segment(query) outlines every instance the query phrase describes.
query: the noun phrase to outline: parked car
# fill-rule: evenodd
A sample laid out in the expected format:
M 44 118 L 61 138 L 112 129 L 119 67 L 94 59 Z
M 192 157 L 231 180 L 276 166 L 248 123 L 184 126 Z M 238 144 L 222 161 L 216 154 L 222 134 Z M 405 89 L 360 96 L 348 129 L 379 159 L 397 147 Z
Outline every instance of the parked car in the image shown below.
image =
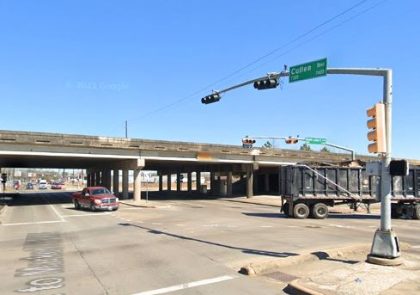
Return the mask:
M 34 188 L 32 183 L 28 182 L 30 183 L 27 183 L 26 188 L 28 190 L 32 190 Z
M 51 186 L 51 189 L 62 189 L 63 187 L 63 186 L 61 183 L 57 182 L 53 182 Z
M 41 190 L 47 189 L 48 188 L 47 183 L 47 181 L 45 180 L 40 180 L 39 183 L 38 188 Z
M 119 199 L 105 187 L 95 186 L 97 187 L 89 187 L 85 188 L 81 191 L 73 193 L 72 197 L 74 205 L 76 209 L 86 208 L 93 211 L 100 210 L 117 210 L 119 207 Z

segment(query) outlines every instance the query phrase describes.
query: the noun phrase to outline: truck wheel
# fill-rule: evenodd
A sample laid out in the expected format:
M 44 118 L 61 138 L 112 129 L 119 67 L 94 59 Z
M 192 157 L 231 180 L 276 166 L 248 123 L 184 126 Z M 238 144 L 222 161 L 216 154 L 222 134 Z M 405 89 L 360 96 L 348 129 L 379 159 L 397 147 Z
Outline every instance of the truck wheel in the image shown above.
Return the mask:
M 289 216 L 289 203 L 287 202 L 285 202 L 282 207 L 281 210 L 286 216 Z
M 294 206 L 293 214 L 294 213 L 294 218 L 302 219 L 307 218 L 310 212 L 309 208 L 306 204 L 302 203 L 299 203 Z
M 80 205 L 78 201 L 76 199 L 74 202 L 75 209 L 78 210 L 80 209 Z
M 90 204 L 90 209 L 92 212 L 96 211 L 95 207 L 93 203 Z
M 415 208 L 413 215 L 413 218 L 419 220 L 420 220 L 420 204 L 416 204 L 414 208 Z
M 316 203 L 312 208 L 312 216 L 316 219 L 325 219 L 328 215 L 328 207 L 326 204 L 322 203 Z

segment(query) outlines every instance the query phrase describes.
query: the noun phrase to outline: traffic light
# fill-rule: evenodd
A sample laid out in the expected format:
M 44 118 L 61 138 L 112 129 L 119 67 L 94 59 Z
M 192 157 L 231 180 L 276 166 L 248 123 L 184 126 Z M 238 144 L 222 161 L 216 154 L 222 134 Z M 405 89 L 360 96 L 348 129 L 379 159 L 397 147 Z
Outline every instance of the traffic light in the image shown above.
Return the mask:
M 261 80 L 254 82 L 254 88 L 261 90 L 275 88 L 279 85 L 279 83 L 278 79 L 272 78 L 267 78 L 269 79 Z
M 246 137 L 242 139 L 242 146 L 245 148 L 252 148 L 253 144 L 257 141 L 256 140 L 248 137 Z
M 298 143 L 299 139 L 297 138 L 295 138 L 289 137 L 285 139 L 285 143 L 288 144 L 294 144 Z
M 368 145 L 368 151 L 371 153 L 386 153 L 386 145 L 385 122 L 385 105 L 382 103 L 377 103 L 371 108 L 367 110 L 367 116 L 372 118 L 367 121 L 367 126 L 370 130 L 367 135 L 368 140 L 374 142 Z
M 5 173 L 1 173 L 1 181 L 2 183 L 6 183 L 7 181 L 7 174 Z
M 221 98 L 219 93 L 213 93 L 213 94 L 206 96 L 201 99 L 201 102 L 204 104 L 208 104 L 216 102 L 220 100 L 220 98 Z

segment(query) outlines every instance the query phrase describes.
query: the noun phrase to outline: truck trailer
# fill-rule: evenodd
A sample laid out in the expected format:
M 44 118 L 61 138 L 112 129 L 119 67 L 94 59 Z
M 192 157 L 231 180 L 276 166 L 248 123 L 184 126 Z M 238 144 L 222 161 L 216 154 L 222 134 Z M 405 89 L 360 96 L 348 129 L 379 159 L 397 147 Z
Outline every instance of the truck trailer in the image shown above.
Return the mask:
M 309 217 L 320 219 L 327 218 L 329 208 L 339 204 L 347 204 L 356 209 L 360 204 L 365 204 L 368 209 L 371 204 L 380 202 L 376 195 L 380 178 L 377 176 L 367 175 L 365 167 L 311 166 L 302 164 L 286 166 L 280 168 L 280 194 L 282 198 L 282 206 L 280 211 L 291 217 L 303 219 Z M 420 167 L 412 167 L 407 176 L 392 176 L 391 216 L 394 218 L 408 217 L 415 219 L 420 219 Z

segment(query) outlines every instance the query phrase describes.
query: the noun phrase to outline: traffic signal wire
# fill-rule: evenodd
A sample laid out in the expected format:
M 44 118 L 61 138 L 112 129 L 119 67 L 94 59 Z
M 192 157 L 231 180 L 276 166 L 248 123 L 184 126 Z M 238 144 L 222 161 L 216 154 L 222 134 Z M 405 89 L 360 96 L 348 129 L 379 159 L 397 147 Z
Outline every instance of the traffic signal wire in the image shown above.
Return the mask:
M 128 121 L 140 120 L 157 113 L 171 108 L 191 98 L 196 98 L 199 94 L 204 92 L 220 83 L 229 79 L 240 73 L 264 59 L 275 54 L 282 49 L 287 47 L 308 36 L 317 30 L 329 24 L 340 17 L 349 13 L 369 1 L 370 0 L 362 0 L 353 5 L 330 18 L 315 26 L 309 30 L 301 34 L 290 41 L 274 49 L 242 67 L 219 79 L 182 98 L 175 100 L 168 104 L 146 113 L 131 119 Z M 274 58 L 277 59 L 285 55 L 295 49 L 302 46 L 307 43 L 316 39 L 335 29 L 382 4 L 389 0 L 383 0 L 374 4 L 341 22 L 332 27 L 325 30 L 313 37 L 305 40 L 293 47 L 283 52 Z M 267 64 L 273 60 L 270 60 L 253 68 L 252 71 L 254 71 L 262 66 Z

